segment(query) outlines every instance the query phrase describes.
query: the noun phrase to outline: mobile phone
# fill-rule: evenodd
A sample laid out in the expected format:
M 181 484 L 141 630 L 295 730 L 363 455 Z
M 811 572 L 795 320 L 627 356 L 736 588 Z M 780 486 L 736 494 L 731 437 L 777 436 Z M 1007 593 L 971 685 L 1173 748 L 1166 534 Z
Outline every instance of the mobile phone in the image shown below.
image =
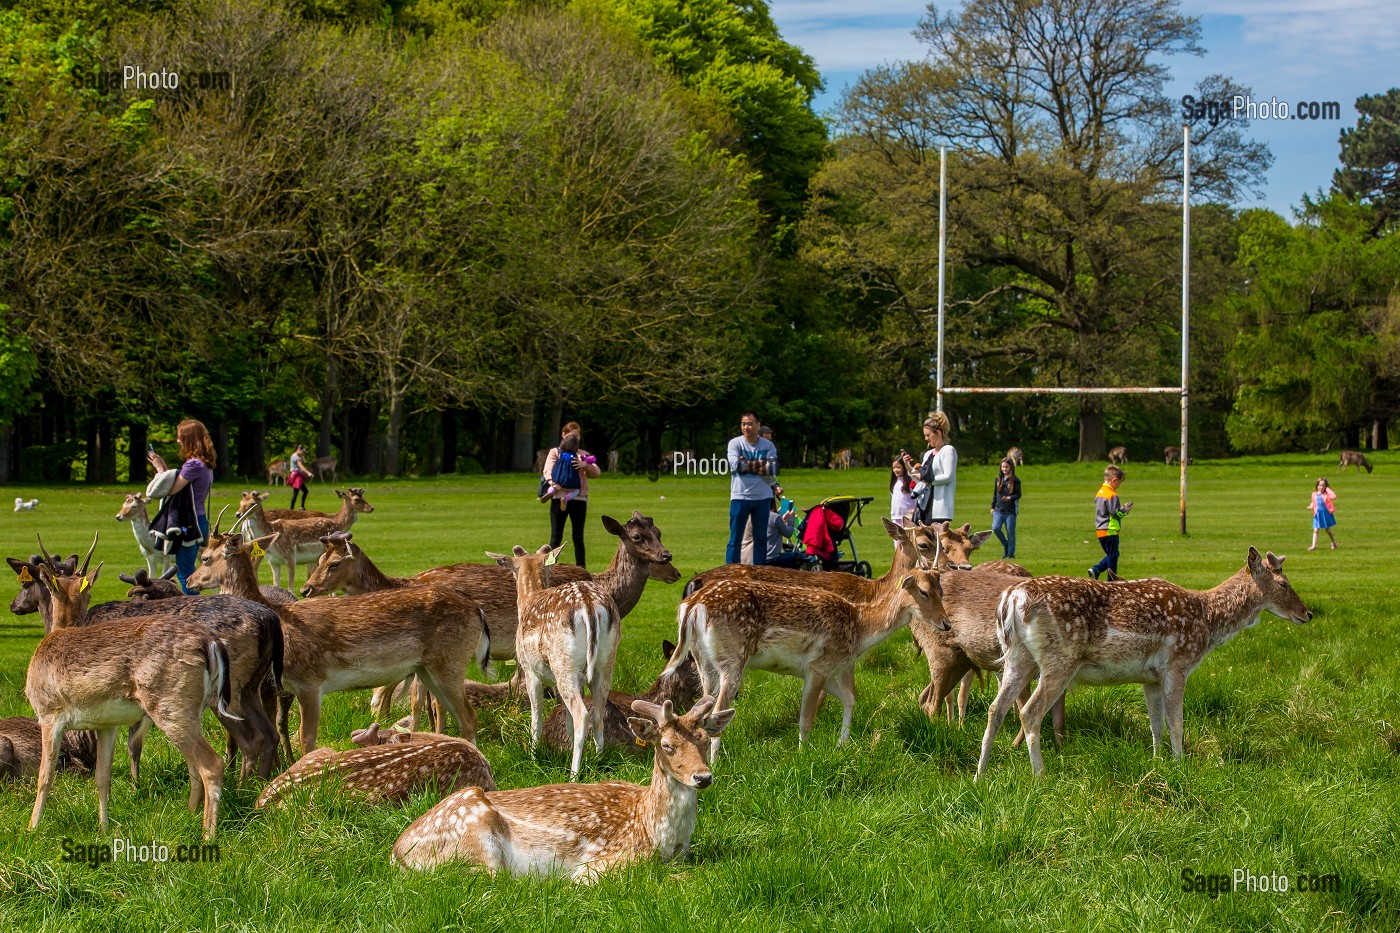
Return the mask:
M 153 443 L 148 443 L 147 449 L 149 453 L 154 453 L 154 448 Z

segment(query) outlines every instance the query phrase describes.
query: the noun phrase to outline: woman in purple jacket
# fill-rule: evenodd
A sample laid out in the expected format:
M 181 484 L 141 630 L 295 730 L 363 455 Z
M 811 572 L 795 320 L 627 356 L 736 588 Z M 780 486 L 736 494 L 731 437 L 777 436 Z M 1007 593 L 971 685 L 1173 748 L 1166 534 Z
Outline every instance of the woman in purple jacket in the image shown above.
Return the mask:
M 198 420 L 188 419 L 177 425 L 177 436 L 182 464 L 170 494 L 178 493 L 188 485 L 192 488 L 196 518 L 200 533 L 200 540 L 183 542 L 176 554 L 177 577 L 183 591 L 191 595 L 197 595 L 199 591 L 189 589 L 186 585 L 187 577 L 194 572 L 199 547 L 208 539 L 209 527 L 206 510 L 206 505 L 213 479 L 216 456 L 212 440 L 204 425 Z M 167 469 L 165 461 L 153 451 L 148 451 L 147 459 L 159 473 Z

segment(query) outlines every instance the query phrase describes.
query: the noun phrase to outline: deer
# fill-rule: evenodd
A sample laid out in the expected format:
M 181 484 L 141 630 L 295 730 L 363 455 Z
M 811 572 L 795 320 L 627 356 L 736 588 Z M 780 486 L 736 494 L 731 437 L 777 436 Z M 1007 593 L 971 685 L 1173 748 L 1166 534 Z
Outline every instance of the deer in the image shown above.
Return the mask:
M 1047 706 L 1073 685 L 1142 684 L 1151 728 L 1154 758 L 1159 754 L 1164 727 L 1168 732 L 1174 758 L 1183 757 L 1183 703 L 1187 679 L 1210 651 L 1229 641 L 1243 629 L 1256 625 L 1265 611 L 1302 625 L 1313 617 L 1283 572 L 1284 557 L 1250 547 L 1243 568 L 1209 591 L 1193 591 L 1156 578 L 1110 583 L 1056 576 L 1027 580 L 1004 592 L 998 611 L 999 636 L 1006 652 L 1001 686 L 990 708 L 977 771 L 979 777 L 988 770 L 994 737 L 1011 705 L 1035 675 L 1039 682 L 1020 712 L 1033 774 L 1044 772 L 1039 729 Z
M 468 785 L 494 790 L 495 785 L 488 761 L 472 743 L 464 739 L 429 733 L 401 733 L 345 751 L 321 747 L 304 756 L 266 786 L 255 805 L 259 809 L 278 805 L 289 791 L 301 786 L 315 786 L 328 781 L 370 804 L 405 801 L 412 793 L 431 787 L 450 793 Z
M 604 718 L 604 746 L 619 746 L 632 750 L 639 748 L 627 720 L 634 702 L 640 700 L 659 706 L 669 701 L 676 709 L 689 708 L 701 694 L 699 673 L 693 657 L 683 658 L 680 665 L 672 674 L 662 673 L 646 692 L 636 695 L 613 691 L 608 694 Z M 550 748 L 561 749 L 568 748 L 572 740 L 565 708 L 562 704 L 555 707 L 544 722 L 544 741 Z M 669 661 L 676 651 L 675 645 L 668 641 L 662 641 L 662 661 Z
M 146 509 L 150 499 L 140 493 L 126 494 L 122 507 L 115 516 L 117 521 L 130 522 L 133 533 L 146 565 L 148 573 L 153 576 L 159 576 L 174 564 L 174 557 L 159 550 L 150 534 L 150 520 Z
M 1004 458 L 1011 461 L 1015 466 L 1019 467 L 1024 465 L 1024 457 L 1022 449 L 1017 446 L 1012 446 L 1007 451 Z
M 27 562 L 11 557 L 4 558 L 17 575 L 20 589 L 10 603 L 10 611 L 16 615 L 40 613 L 45 625 L 45 635 L 51 628 L 51 614 L 47 607 L 47 592 L 38 581 L 38 567 L 45 562 L 42 555 L 32 555 Z M 65 575 L 71 575 L 76 569 L 79 555 L 75 554 L 65 559 L 56 554 L 48 557 L 48 562 Z
M 28 828 L 37 829 L 58 768 L 65 731 L 76 728 L 96 730 L 95 770 L 98 793 L 100 827 L 106 830 L 116 728 L 150 718 L 184 756 L 191 778 L 190 810 L 203 809 L 203 832 L 206 839 L 214 837 L 224 772 L 224 763 L 202 735 L 202 711 L 209 704 L 229 718 L 241 713 L 231 689 L 228 649 L 220 637 L 201 623 L 179 623 L 147 616 L 113 619 L 101 625 L 80 626 L 102 563 L 94 571 L 65 576 L 45 563 L 39 577 L 54 598 L 54 628 L 40 641 L 28 668 L 25 693 L 37 716 L 43 742 L 35 802 Z
M 332 483 L 336 482 L 338 458 L 331 456 L 321 456 L 312 460 L 309 465 L 310 470 L 317 476 L 321 476 L 328 473 Z
M 342 501 L 339 511 L 328 517 L 309 515 L 300 512 L 280 518 L 271 517 L 275 513 L 264 510 L 262 503 L 268 494 L 255 491 L 244 492 L 239 505 L 240 521 L 246 521 L 250 533 L 257 537 L 267 537 L 276 531 L 275 545 L 265 553 L 272 569 L 274 585 L 281 586 L 283 569 L 289 578 L 285 588 L 295 592 L 296 566 L 298 562 L 316 561 L 323 549 L 320 538 L 332 532 L 349 530 L 360 513 L 372 513 L 375 509 L 364 499 L 364 488 L 352 488 L 347 492 L 335 491 Z
M 848 741 L 855 706 L 854 667 L 861 656 L 918 617 L 945 628 L 948 623 L 941 601 L 940 573 L 916 569 L 900 577 L 881 580 L 877 597 L 869 603 L 855 604 L 831 592 L 748 580 L 723 580 L 707 585 L 682 601 L 679 608 L 677 648 L 663 674 L 674 674 L 687 654 L 693 654 L 698 665 L 705 694 L 716 698 L 716 705 L 725 706 L 738 692 L 745 668 L 753 668 L 799 677 L 804 681 L 799 721 L 799 747 L 807 742 L 824 690 L 837 696 L 844 706 L 839 745 Z
M 835 453 L 833 458 L 828 465 L 829 469 L 842 470 L 846 470 L 850 469 L 853 463 L 853 455 L 850 448 L 843 448 Z
M 287 483 L 289 474 L 289 462 L 285 459 L 278 459 L 271 462 L 267 468 L 267 482 L 269 486 Z
M 669 701 L 660 706 L 635 700 L 628 722 L 636 741 L 653 748 L 653 772 L 649 786 L 622 782 L 558 784 L 494 792 L 470 786 L 453 793 L 411 824 L 396 841 L 391 858 L 396 865 L 423 871 L 456 861 L 476 865 L 491 873 L 504 872 L 516 875 L 565 873 L 575 882 L 589 883 L 606 871 L 653 856 L 666 860 L 687 856 L 697 817 L 698 791 L 714 783 L 707 750 L 733 719 L 734 709 L 716 710 L 713 697 L 702 697 L 687 713 L 679 717 Z
M 40 768 L 43 744 L 41 731 L 37 718 L 18 716 L 0 719 L 0 780 L 20 781 L 36 777 Z M 96 743 L 80 741 L 80 733 L 65 732 L 61 738 L 57 769 L 85 774 L 91 773 L 95 765 Z
M 1168 446 L 1164 448 L 1164 461 L 1166 466 L 1176 465 L 1180 465 L 1182 460 L 1182 455 L 1181 448 L 1177 446 Z M 1188 455 L 1186 458 L 1186 465 L 1190 466 L 1194 463 L 1193 459 Z
M 549 574 L 563 546 L 552 549 L 545 545 L 532 555 L 517 544 L 509 555 L 486 552 L 501 566 L 511 571 L 516 580 L 520 623 L 516 643 L 517 660 L 523 673 L 531 711 L 531 747 L 538 747 L 543 735 L 544 685 L 554 686 L 568 717 L 573 735 L 570 779 L 577 779 L 591 718 L 596 750 L 601 753 L 604 747 L 604 709 L 611 686 L 622 616 L 614 599 L 596 580 L 567 583 L 550 589 Z M 589 704 L 582 699 L 585 686 L 590 692 Z
M 1368 474 L 1372 473 L 1373 467 L 1364 454 L 1358 451 L 1345 450 L 1340 453 L 1339 469 L 1344 474 L 1349 466 L 1353 466 L 1357 467 L 1358 472 L 1363 466 Z
M 1128 463 L 1128 452 L 1125 446 L 1120 445 L 1114 447 L 1109 450 L 1107 455 L 1110 463 L 1120 465 L 1124 465 Z
M 220 586 L 223 592 L 271 607 L 279 615 L 286 644 L 282 684 L 301 706 L 299 740 L 303 756 L 316 748 L 322 699 L 327 693 L 376 687 L 399 681 L 414 672 L 457 721 L 463 738 L 475 740 L 476 715 L 461 691 L 462 674 L 473 655 L 482 664 L 490 645 L 479 606 L 452 588 L 428 585 L 351 597 L 308 599 L 285 605 L 270 605 L 259 589 L 252 561 L 254 553 L 275 545 L 276 532 L 269 536 L 245 538 L 241 532 L 220 533 L 216 522 L 194 572 L 185 582 L 195 590 Z M 292 758 L 287 724 L 289 705 L 284 695 L 279 714 L 279 727 L 288 756 Z

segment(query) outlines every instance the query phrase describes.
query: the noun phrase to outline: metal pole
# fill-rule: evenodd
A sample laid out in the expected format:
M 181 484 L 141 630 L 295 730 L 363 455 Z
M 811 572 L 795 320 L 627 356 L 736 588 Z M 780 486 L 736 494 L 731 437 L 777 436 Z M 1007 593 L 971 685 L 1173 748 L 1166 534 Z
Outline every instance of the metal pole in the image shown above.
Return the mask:
M 1190 248 L 1190 125 L 1183 125 L 1183 158 L 1182 307 L 1181 361 L 1181 389 L 1180 486 L 1180 534 L 1187 535 L 1187 475 L 1188 453 L 1188 374 L 1189 368 Z
M 937 304 L 937 348 L 936 371 L 936 411 L 942 411 L 944 403 L 944 346 L 945 324 L 945 270 L 946 248 L 946 146 L 940 146 L 939 216 L 938 279 Z

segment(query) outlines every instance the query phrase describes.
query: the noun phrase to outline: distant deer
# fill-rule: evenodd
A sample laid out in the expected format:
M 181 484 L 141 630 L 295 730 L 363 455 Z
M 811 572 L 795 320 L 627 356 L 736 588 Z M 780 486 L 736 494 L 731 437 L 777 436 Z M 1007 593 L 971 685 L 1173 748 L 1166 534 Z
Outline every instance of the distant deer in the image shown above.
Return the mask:
M 391 860 L 405 867 L 422 870 L 457 861 L 515 875 L 564 873 L 576 882 L 590 882 L 603 872 L 652 856 L 667 860 L 687 856 L 697 817 L 697 792 L 714 782 L 707 751 L 733 718 L 734 709 L 714 711 L 714 699 L 703 696 L 685 716 L 677 716 L 669 701 L 660 707 L 638 700 L 628 721 L 636 741 L 654 748 L 653 774 L 649 787 L 621 782 L 559 784 L 505 791 L 486 791 L 471 787 L 455 792 L 412 823 L 396 841 Z
M 330 517 L 299 512 L 275 518 L 276 510 L 264 510 L 262 502 L 268 497 L 266 493 L 251 491 L 244 492 L 239 505 L 240 520 L 245 520 L 251 534 L 256 537 L 268 537 L 276 533 L 275 544 L 267 549 L 266 556 L 272 570 L 274 585 L 282 586 L 282 570 L 287 574 L 286 589 L 295 591 L 296 567 L 298 563 L 314 563 L 323 551 L 321 537 L 337 531 L 349 530 L 360 513 L 372 513 L 375 508 L 365 500 L 363 488 L 350 488 L 348 492 L 334 491 L 342 501 L 339 511 Z
M 688 709 L 702 693 L 698 669 L 693 658 L 684 658 L 679 667 L 669 674 L 663 671 L 651 688 L 642 694 L 633 695 L 611 690 L 607 698 L 604 720 L 604 745 L 609 746 L 622 746 L 632 751 L 638 748 L 628 721 L 633 702 L 639 700 L 659 706 L 669 701 L 676 709 Z M 569 748 L 573 739 L 564 707 L 561 703 L 555 707 L 544 723 L 544 740 L 548 746 L 558 749 Z M 670 641 L 662 641 L 662 661 L 670 661 L 677 648 Z
M 1164 449 L 1164 459 L 1166 466 L 1179 465 L 1181 462 L 1181 448 L 1176 446 L 1169 446 Z M 1185 462 L 1188 466 L 1193 465 L 1193 459 L 1188 455 Z
M 936 625 L 946 626 L 938 572 L 915 570 L 901 577 L 882 579 L 876 599 L 859 605 L 826 591 L 739 579 L 710 582 L 681 602 L 678 612 L 678 647 L 664 673 L 675 672 L 688 653 L 696 656 L 704 691 L 723 706 L 738 693 L 745 669 L 752 668 L 800 677 L 804 682 L 799 720 L 799 745 L 806 744 L 824 691 L 837 696 L 844 706 L 839 745 L 848 740 L 855 706 L 854 669 L 859 657 L 919 616 Z
M 174 557 L 157 549 L 150 533 L 150 522 L 147 510 L 148 498 L 139 492 L 126 495 L 122 506 L 116 516 L 116 520 L 130 522 L 135 538 L 146 564 L 148 573 L 154 577 L 158 577 L 174 564 Z
M 850 448 L 844 448 L 836 452 L 836 453 L 828 465 L 830 469 L 845 470 L 850 469 L 853 463 L 853 455 Z
M 298 786 L 315 785 L 327 780 L 369 803 L 401 802 L 417 791 L 434 786 L 445 793 L 470 785 L 493 790 L 495 785 L 489 764 L 480 751 L 466 739 L 422 733 L 402 733 L 346 751 L 321 747 L 306 755 L 269 783 L 257 800 L 256 807 L 261 808 L 280 803 L 280 798 Z
M 1128 453 L 1126 447 L 1121 445 L 1111 448 L 1108 452 L 1108 458 L 1111 464 L 1123 465 L 1128 463 Z
M 1339 467 L 1341 472 L 1345 473 L 1348 466 L 1353 466 L 1357 467 L 1359 472 L 1360 468 L 1364 468 L 1369 475 L 1373 469 L 1372 465 L 1364 455 L 1358 451 L 1353 451 L 1345 450 L 1341 452 Z
M 289 471 L 289 465 L 287 460 L 283 459 L 279 459 L 271 462 L 267 468 L 267 481 L 268 485 L 276 485 L 280 483 L 284 484 L 288 481 Z
M 1015 446 L 1008 448 L 1004 458 L 1011 460 L 1015 466 L 1019 467 L 1024 465 L 1024 458 L 1022 448 Z
M 1265 610 L 1301 625 L 1313 617 L 1282 571 L 1283 557 L 1249 548 L 1244 568 L 1211 590 L 1194 592 L 1156 578 L 1112 583 L 1055 576 L 1025 581 L 1004 593 L 998 612 L 1000 638 L 1005 650 L 1005 666 L 1000 688 L 990 710 L 977 772 L 981 776 L 989 765 L 994 738 L 1007 712 L 1033 676 L 1039 678 L 1035 690 L 1020 711 L 1033 773 L 1043 772 L 1040 729 L 1045 710 L 1072 685 L 1142 684 L 1151 726 L 1154 756 L 1159 752 L 1164 726 L 1168 729 L 1174 757 L 1182 757 L 1183 703 L 1187 679 L 1208 652 L 1233 638 L 1241 629 L 1255 625 Z
M 617 473 L 619 470 L 620 455 L 619 451 L 615 449 L 610 449 L 607 454 L 607 471 L 610 473 Z M 541 464 L 541 473 L 543 468 Z
M 321 456 L 310 461 L 309 468 L 316 477 L 323 477 L 329 473 L 331 483 L 337 482 L 337 458 L 333 456 Z
M 563 546 L 551 550 L 546 544 L 532 555 L 517 544 L 511 556 L 487 553 L 516 576 L 519 628 L 516 639 L 516 657 L 524 673 L 531 710 L 532 747 L 538 746 L 543 736 L 545 684 L 554 686 L 569 719 L 573 736 L 570 775 L 576 779 L 581 766 L 583 750 L 591 720 L 596 750 L 601 753 L 604 747 L 604 713 L 621 633 L 621 615 L 613 599 L 594 581 L 580 581 L 549 588 L 549 574 Z M 587 704 L 582 697 L 585 686 L 590 694 Z

